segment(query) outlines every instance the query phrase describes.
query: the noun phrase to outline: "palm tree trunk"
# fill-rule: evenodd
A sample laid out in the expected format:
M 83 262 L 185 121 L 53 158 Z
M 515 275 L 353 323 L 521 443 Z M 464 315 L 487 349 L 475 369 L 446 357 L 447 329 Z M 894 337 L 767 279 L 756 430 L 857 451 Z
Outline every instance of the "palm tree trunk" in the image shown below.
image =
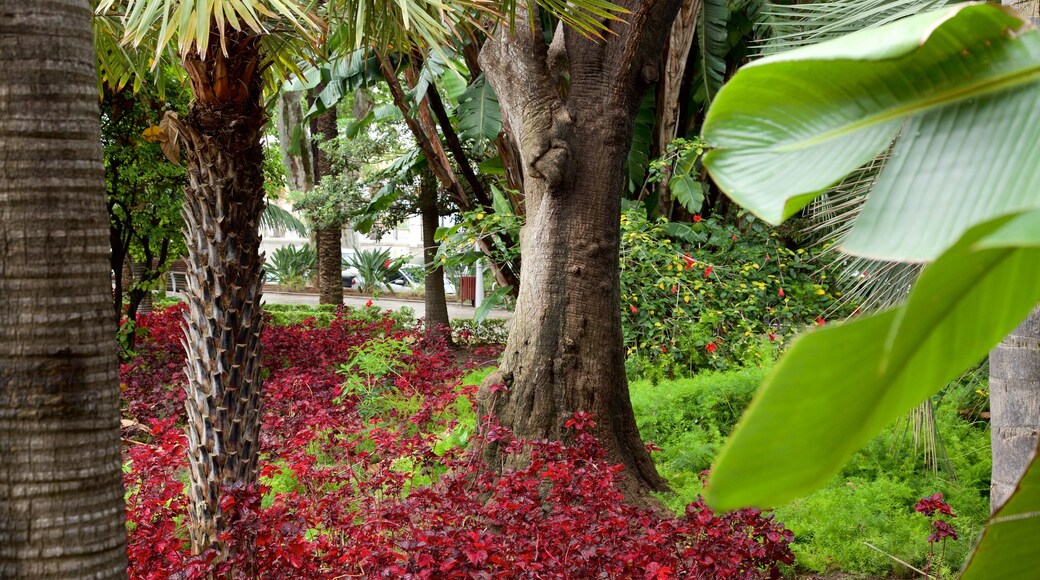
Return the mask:
M 330 223 L 316 230 L 318 253 L 319 291 L 319 304 L 343 304 L 342 265 L 342 235 L 343 223 Z M 316 145 L 320 142 L 334 141 L 338 136 L 337 121 L 337 112 L 335 107 L 331 107 L 313 120 L 311 124 L 313 142 L 314 178 L 316 182 L 320 182 L 322 178 L 332 174 L 332 160 L 329 154 Z
M 991 484 L 991 512 L 995 513 L 1014 491 L 1018 482 L 1037 450 L 1040 427 L 1040 306 L 1038 306 L 1024 322 L 991 351 L 989 387 L 990 395 L 992 461 Z M 1040 21 L 1040 0 L 1003 0 L 1002 4 L 1012 7 L 1035 22 Z
M 248 488 L 256 484 L 258 472 L 261 380 L 260 376 L 262 265 L 258 227 L 264 204 L 261 134 L 266 119 L 261 104 L 259 37 L 243 32 L 228 32 L 228 55 L 213 45 L 204 60 L 195 52 L 183 57 L 196 99 L 183 123 L 167 118 L 180 134 L 186 152 L 189 183 L 185 190 L 185 239 L 188 250 L 187 283 L 188 314 L 186 327 L 187 425 L 191 506 L 189 530 L 194 553 L 215 547 L 223 556 L 230 555 L 218 536 L 226 527 L 227 515 L 220 511 L 221 498 L 231 486 Z M 253 551 L 244 541 L 236 547 L 247 555 Z
M 1040 306 L 1022 324 L 991 351 L 989 387 L 990 395 L 992 458 L 991 495 L 991 511 L 995 512 L 1014 491 L 1017 483 L 1036 452 L 1040 430 Z
M 0 579 L 125 578 L 126 561 L 116 352 L 112 332 L 111 275 L 108 262 L 109 246 L 94 57 L 90 27 L 91 5 L 85 0 L 34 1 L 0 0 L 0 337 Z

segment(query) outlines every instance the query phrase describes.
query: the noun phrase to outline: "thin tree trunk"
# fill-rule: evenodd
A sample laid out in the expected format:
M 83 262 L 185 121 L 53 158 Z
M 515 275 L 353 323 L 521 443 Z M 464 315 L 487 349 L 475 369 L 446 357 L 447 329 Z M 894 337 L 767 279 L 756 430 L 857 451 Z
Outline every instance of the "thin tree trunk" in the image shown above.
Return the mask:
M 302 92 L 295 92 L 283 91 L 278 93 L 276 115 L 276 126 L 282 159 L 288 171 L 290 184 L 293 189 L 300 191 L 308 191 L 312 189 L 315 183 L 313 158 L 311 148 L 300 144 L 300 142 L 307 143 L 306 136 L 301 134 L 294 148 L 293 137 L 296 128 L 301 127 L 304 113 L 302 109 Z
M 672 25 L 667 45 L 663 80 L 658 86 L 656 136 L 655 148 L 657 156 L 663 156 L 669 143 L 677 137 L 680 108 L 680 94 L 686 65 L 693 42 L 699 15 L 701 11 L 702 0 L 682 0 L 679 12 Z M 670 175 L 670 166 L 664 170 L 665 176 L 658 184 L 658 209 L 659 215 L 670 218 L 672 203 L 668 182 Z
M 437 333 L 444 336 L 451 343 L 450 319 L 448 314 L 444 284 L 444 268 L 435 264 L 438 245 L 434 238 L 439 224 L 439 213 L 437 201 L 437 180 L 430 170 L 422 171 L 419 195 L 419 203 L 422 221 L 424 256 L 424 264 L 426 269 L 425 286 L 425 327 L 427 333 Z
M 258 226 L 264 206 L 261 135 L 265 117 L 261 104 L 261 79 L 256 73 L 262 60 L 258 36 L 242 32 L 227 32 L 228 56 L 221 54 L 219 43 L 213 43 L 205 59 L 192 52 L 183 58 L 196 98 L 184 123 L 173 120 L 186 150 L 189 184 L 185 190 L 185 235 L 188 252 L 187 279 L 187 399 L 189 458 L 190 534 L 194 553 L 214 547 L 224 556 L 228 549 L 216 538 L 225 528 L 227 515 L 220 512 L 221 498 L 229 486 L 251 487 L 257 483 L 258 468 L 261 388 L 260 355 L 262 272 Z M 248 555 L 253 551 L 244 541 L 237 547 Z
M 563 98 L 549 69 L 550 53 L 540 26 L 500 30 L 483 48 L 480 61 L 495 91 L 522 155 L 527 219 L 520 236 L 524 268 L 514 320 L 500 370 L 486 380 L 478 396 L 478 416 L 492 414 L 518 437 L 525 439 L 566 439 L 565 422 L 577 412 L 592 413 L 608 460 L 625 465 L 622 487 L 631 501 L 642 502 L 645 491 L 665 488 L 638 434 L 625 377 L 618 267 L 621 195 L 625 184 L 624 167 L 639 102 L 649 82 L 656 81 L 659 57 L 679 0 L 652 2 L 620 2 L 632 11 L 626 24 L 613 24 L 604 41 L 590 41 L 568 29 L 565 42 L 552 44 L 567 51 L 571 83 Z M 523 459 L 503 457 L 495 444 L 484 452 L 490 467 L 510 467 Z M 517 20 L 539 23 L 538 17 L 527 20 L 523 3 Z M 489 386 L 503 382 L 508 390 L 492 392 Z
M 332 223 L 315 231 L 318 248 L 319 304 L 343 304 L 342 265 L 342 223 Z M 319 147 L 317 143 L 333 141 L 337 138 L 337 113 L 335 107 L 331 107 L 312 121 L 313 156 L 315 163 L 315 181 L 319 184 L 322 178 L 332 174 L 332 161 L 330 155 Z
M 109 243 L 93 45 L 90 27 L 91 5 L 85 0 L 34 1 L 0 0 L 0 337 L 0 579 L 125 578 L 126 560 L 116 353 L 112 331 L 111 274 L 108 261 Z
M 1037 452 L 1038 438 L 1040 431 L 1040 306 L 1038 306 L 1024 322 L 991 351 L 989 387 L 990 395 L 992 461 L 991 488 L 991 511 L 995 512 L 1013 493 L 1019 480 Z M 1003 4 L 1012 7 L 1035 22 L 1040 18 L 1040 0 L 1003 0 Z

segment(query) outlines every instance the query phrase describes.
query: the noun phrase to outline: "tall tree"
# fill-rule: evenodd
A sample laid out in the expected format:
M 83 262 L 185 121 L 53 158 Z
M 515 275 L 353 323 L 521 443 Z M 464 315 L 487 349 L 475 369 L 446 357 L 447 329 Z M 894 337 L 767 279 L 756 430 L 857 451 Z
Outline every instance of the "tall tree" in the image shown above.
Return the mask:
M 121 477 L 118 389 L 109 297 L 111 289 L 96 80 L 90 29 L 90 3 L 86 0 L 57 0 L 50 2 L 0 1 L 0 178 L 0 578 L 118 578 L 126 576 L 124 510 Z
M 632 411 L 624 368 L 618 265 L 621 197 L 625 186 L 625 163 L 631 144 L 634 119 L 646 88 L 658 79 L 660 55 L 679 6 L 679 0 L 619 1 L 627 11 L 624 22 L 608 19 L 603 39 L 590 38 L 569 27 L 561 27 L 551 45 L 547 42 L 540 8 L 530 3 L 518 2 L 517 19 L 530 25 L 498 29 L 483 47 L 479 60 L 500 101 L 503 117 L 511 128 L 522 158 L 526 220 L 520 239 L 524 265 L 514 321 L 500 370 L 487 379 L 479 395 L 480 415 L 494 413 L 501 424 L 523 439 L 563 438 L 565 422 L 577 411 L 594 413 L 597 435 L 603 443 L 608 459 L 625 465 L 627 492 L 664 489 L 664 485 L 641 441 Z M 501 464 L 494 444 L 487 450 L 491 465 Z M 487 386 L 503 382 L 509 390 L 492 392 Z M 563 70 L 569 83 L 553 74 Z M 562 60 L 564 67 L 549 65 Z
M 436 261 L 437 249 L 436 232 L 440 224 L 440 213 L 438 207 L 438 192 L 437 179 L 430 169 L 426 169 L 421 172 L 419 181 L 418 200 L 422 222 L 423 256 L 426 269 L 425 286 L 425 312 L 424 323 L 427 332 L 441 333 L 451 342 L 450 322 L 446 302 L 444 282 L 444 269 Z
M 341 275 L 342 251 L 342 232 L 345 221 L 335 220 L 315 227 L 318 253 L 319 293 L 319 304 L 343 304 L 343 288 Z M 312 155 L 314 162 L 314 179 L 317 184 L 326 176 L 332 176 L 333 164 L 330 153 L 320 144 L 334 142 L 338 136 L 337 121 L 337 109 L 334 105 L 311 119 Z M 314 90 L 315 94 L 320 92 L 320 87 Z
M 176 159 L 183 147 L 188 171 L 184 215 L 188 259 L 187 276 L 186 364 L 189 456 L 190 534 L 195 553 L 212 547 L 225 556 L 226 548 L 217 538 L 225 528 L 226 516 L 221 511 L 221 499 L 227 486 L 253 486 L 257 481 L 259 456 L 261 291 L 263 282 L 258 225 L 265 206 L 262 135 L 266 117 L 262 101 L 264 74 L 274 64 L 285 63 L 321 25 L 307 7 L 292 1 L 264 3 L 257 1 L 163 2 L 159 0 L 131 0 L 122 6 L 128 42 L 151 46 L 156 60 L 169 51 L 166 44 L 175 38 L 177 54 L 195 98 L 183 119 L 169 112 L 163 120 L 166 151 Z M 103 2 L 100 13 L 113 9 L 114 1 Z
M 991 481 L 991 511 L 996 512 L 1015 490 L 1017 484 L 1036 453 L 1040 431 L 1040 305 L 1020 326 L 990 352 L 990 375 L 989 382 L 991 421 L 992 472 Z M 1003 0 L 1003 4 L 1014 8 L 1035 23 L 1040 21 L 1040 3 L 1036 0 Z

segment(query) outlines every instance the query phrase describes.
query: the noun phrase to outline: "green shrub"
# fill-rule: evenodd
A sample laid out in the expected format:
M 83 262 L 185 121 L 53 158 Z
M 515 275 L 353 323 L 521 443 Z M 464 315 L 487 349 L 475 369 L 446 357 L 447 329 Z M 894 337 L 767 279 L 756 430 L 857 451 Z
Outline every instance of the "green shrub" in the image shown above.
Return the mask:
M 356 269 L 359 275 L 360 291 L 370 293 L 377 293 L 384 289 L 389 290 L 389 286 L 385 284 L 385 281 L 395 276 L 400 270 L 403 264 L 407 261 L 409 257 L 403 257 L 392 259 L 389 249 L 367 249 L 358 251 L 342 261 L 344 266 Z
M 373 322 L 382 318 L 384 311 L 377 306 L 368 306 L 359 308 L 339 307 L 332 305 L 278 304 L 265 304 L 264 308 L 268 324 L 281 326 L 299 324 L 309 319 L 314 326 L 327 327 L 336 316 L 339 309 L 343 308 L 341 316 L 351 319 Z M 408 307 L 403 307 L 398 310 L 390 312 L 389 316 L 394 321 L 398 328 L 405 329 L 412 329 L 415 325 L 415 310 Z
M 928 520 L 912 509 L 918 499 L 939 492 L 959 516 L 952 522 L 961 539 L 947 544 L 944 568 L 957 571 L 987 516 L 990 463 L 988 424 L 965 421 L 952 403 L 957 398 L 947 394 L 936 406 L 935 421 L 956 477 L 922 468 L 922 457 L 915 455 L 906 419 L 894 423 L 854 456 L 827 486 L 774 510 L 777 518 L 795 532 L 796 568 L 821 574 L 837 570 L 851 574 L 875 576 L 913 576 L 912 572 L 885 554 L 889 554 L 923 570 L 928 552 Z M 768 369 L 748 368 L 731 371 L 700 373 L 692 378 L 660 381 L 641 380 L 630 383 L 631 397 L 642 437 L 662 448 L 653 455 L 658 471 L 668 480 L 673 492 L 660 497 L 667 506 L 678 511 L 703 490 L 698 474 L 709 467 Z M 886 555 L 864 544 L 869 541 Z M 955 383 L 950 388 L 951 392 L 962 387 Z
M 298 248 L 293 245 L 285 246 L 277 249 L 273 252 L 269 265 L 269 273 L 276 282 L 296 290 L 302 289 L 315 274 L 317 266 L 317 256 L 315 251 L 308 243 Z
M 726 369 L 740 366 L 768 364 L 794 334 L 828 316 L 845 316 L 853 309 L 839 304 L 840 293 L 832 292 L 827 275 L 821 269 L 820 250 L 791 250 L 781 244 L 777 233 L 757 221 L 740 228 L 714 217 L 687 224 L 648 221 L 643 210 L 635 207 L 623 212 L 620 266 L 623 328 L 629 360 L 628 375 L 646 377 L 646 370 L 656 366 L 664 376 L 688 376 L 703 368 Z M 667 236 L 677 226 L 683 226 L 688 248 Z

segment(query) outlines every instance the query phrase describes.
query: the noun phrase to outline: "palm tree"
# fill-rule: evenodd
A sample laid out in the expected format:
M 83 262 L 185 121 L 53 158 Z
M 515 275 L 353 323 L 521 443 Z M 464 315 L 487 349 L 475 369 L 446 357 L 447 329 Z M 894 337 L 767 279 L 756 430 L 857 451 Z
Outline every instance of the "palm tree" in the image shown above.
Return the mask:
M 995 512 L 1011 495 L 1036 453 L 1040 431 L 1040 306 L 1038 306 L 1020 326 L 990 352 L 990 376 L 989 384 L 991 421 L 992 469 L 991 482 L 991 511 Z M 1034 22 L 1040 21 L 1040 2 L 1016 0 L 1002 0 L 1003 4 L 1013 7 Z
M 188 253 L 186 343 L 187 402 L 191 505 L 189 531 L 196 554 L 210 547 L 225 552 L 218 536 L 225 528 L 225 516 L 220 507 L 224 487 L 255 485 L 258 473 L 260 413 L 260 337 L 262 321 L 261 297 L 263 274 L 258 227 L 264 208 L 262 132 L 266 119 L 262 98 L 266 72 L 274 65 L 286 65 L 322 27 L 317 17 L 297 2 L 165 2 L 158 0 L 131 0 L 122 6 L 127 40 L 134 45 L 152 45 L 157 63 L 176 36 L 177 56 L 187 75 L 194 99 L 184 120 L 169 112 L 163 121 L 168 155 L 177 157 L 182 146 L 187 162 L 189 184 L 185 190 L 185 234 Z M 108 0 L 98 8 L 101 15 L 114 8 L 115 0 Z
M 44 3 L 4 0 L 0 4 L 0 190 L 0 576 L 4 578 L 125 578 L 126 564 L 116 353 L 112 336 L 107 227 L 98 106 L 87 0 L 59 0 Z
M 104 74 L 126 81 L 144 73 L 141 56 L 156 63 L 173 52 L 186 73 L 195 99 L 185 119 L 169 114 L 163 120 L 168 154 L 176 158 L 184 147 L 190 181 L 185 193 L 186 242 L 188 247 L 187 400 L 191 506 L 189 530 L 196 554 L 212 547 L 224 558 L 228 552 L 219 538 L 227 520 L 220 507 L 225 487 L 253 487 L 258 473 L 260 410 L 260 352 L 262 267 L 257 226 L 264 207 L 261 134 L 266 119 L 262 98 L 265 80 L 273 91 L 279 78 L 315 54 L 313 47 L 325 42 L 333 50 L 367 46 L 416 48 L 442 45 L 460 23 L 501 16 L 489 4 L 472 0 L 407 0 L 385 3 L 368 0 L 337 0 L 324 3 L 321 11 L 342 24 L 322 40 L 325 27 L 313 3 L 304 4 L 293 0 L 104 0 L 98 9 L 98 31 L 111 31 L 119 28 L 109 13 L 123 14 L 124 42 L 139 49 L 133 54 L 115 43 L 101 41 L 99 56 Z M 580 28 L 596 27 L 596 15 L 565 6 L 566 16 Z M 506 14 L 514 8 L 512 0 L 498 3 Z M 578 3 L 595 6 L 599 0 Z

